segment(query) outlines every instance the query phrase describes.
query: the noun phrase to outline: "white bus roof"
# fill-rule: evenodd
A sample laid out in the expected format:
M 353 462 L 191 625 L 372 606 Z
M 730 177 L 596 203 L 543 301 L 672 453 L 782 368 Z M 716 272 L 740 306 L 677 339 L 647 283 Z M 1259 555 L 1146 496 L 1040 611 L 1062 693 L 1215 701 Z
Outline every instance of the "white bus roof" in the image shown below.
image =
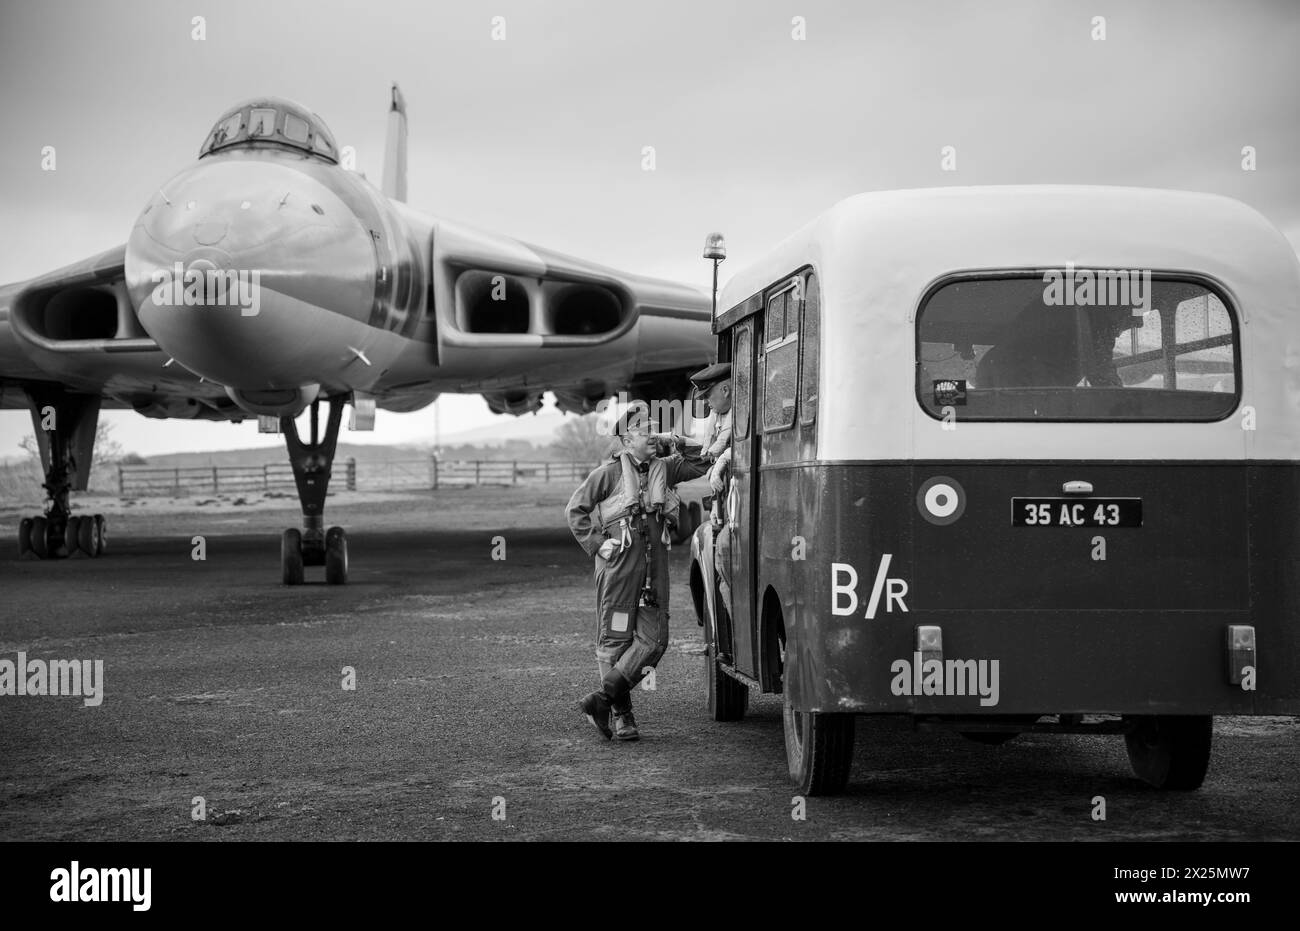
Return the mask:
M 1138 188 L 1079 186 L 994 186 L 920 189 L 859 194 L 840 202 L 735 274 L 724 286 L 718 304 L 719 315 L 804 266 L 814 266 L 821 291 L 822 392 L 819 458 L 1006 458 L 1009 448 L 1025 458 L 1150 458 L 1153 442 L 1163 442 L 1167 458 L 1300 459 L 1300 261 L 1288 240 L 1259 212 L 1241 202 L 1217 195 Z M 936 280 L 957 272 L 1063 268 L 1067 263 L 1079 268 L 1146 270 L 1207 276 L 1220 285 L 1237 310 L 1241 347 L 1242 406 L 1255 408 L 1256 430 L 1243 430 L 1239 415 L 1214 424 L 966 423 L 949 432 L 922 410 L 915 396 L 915 313 L 925 292 Z

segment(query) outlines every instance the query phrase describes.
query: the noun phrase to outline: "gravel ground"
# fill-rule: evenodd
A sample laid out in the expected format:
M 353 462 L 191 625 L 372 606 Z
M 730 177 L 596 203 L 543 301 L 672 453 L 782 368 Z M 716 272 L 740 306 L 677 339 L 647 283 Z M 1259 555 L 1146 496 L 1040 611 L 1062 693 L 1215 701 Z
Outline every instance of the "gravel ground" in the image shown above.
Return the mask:
M 754 695 L 744 722 L 715 724 L 704 714 L 702 645 L 685 586 L 686 548 L 674 550 L 673 642 L 657 673 L 655 691 L 638 691 L 636 705 L 644 737 L 638 744 L 605 743 L 571 705 L 595 684 L 591 571 L 560 516 L 568 488 L 331 495 L 327 517 L 350 530 L 351 585 L 328 588 L 318 567 L 297 590 L 279 585 L 278 531 L 299 524 L 294 498 L 82 499 L 82 509 L 111 515 L 111 551 L 99 560 L 18 561 L 13 546 L 0 555 L 0 657 L 103 659 L 106 697 L 98 708 L 74 698 L 0 697 L 0 838 L 13 840 L 468 839 L 1300 839 L 1297 724 L 1289 718 L 1219 718 L 1210 775 L 1200 792 L 1162 795 L 1132 778 L 1120 737 L 1025 735 L 1000 748 L 978 745 L 947 732 L 915 731 L 904 719 L 859 719 L 854 773 L 843 797 L 807 800 L 806 820 L 792 820 L 792 790 L 785 774 L 779 697 Z M 30 508 L 0 508 L 0 522 L 12 529 Z M 194 535 L 206 537 L 207 560 L 191 559 Z M 1106 797 L 1107 820 L 1092 820 L 1092 798 Z M 505 539 L 506 560 L 492 560 L 493 537 Z M 355 690 L 342 688 L 344 666 L 355 670 Z

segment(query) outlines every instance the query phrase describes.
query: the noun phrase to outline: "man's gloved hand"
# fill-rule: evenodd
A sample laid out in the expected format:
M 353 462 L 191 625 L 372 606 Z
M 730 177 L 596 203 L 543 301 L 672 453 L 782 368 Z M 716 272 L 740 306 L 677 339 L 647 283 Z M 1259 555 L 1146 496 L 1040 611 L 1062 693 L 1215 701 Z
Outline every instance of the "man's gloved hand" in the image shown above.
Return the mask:
M 605 540 L 601 545 L 598 551 L 598 555 L 602 558 L 606 560 L 610 559 L 621 547 L 620 541 L 611 538 Z

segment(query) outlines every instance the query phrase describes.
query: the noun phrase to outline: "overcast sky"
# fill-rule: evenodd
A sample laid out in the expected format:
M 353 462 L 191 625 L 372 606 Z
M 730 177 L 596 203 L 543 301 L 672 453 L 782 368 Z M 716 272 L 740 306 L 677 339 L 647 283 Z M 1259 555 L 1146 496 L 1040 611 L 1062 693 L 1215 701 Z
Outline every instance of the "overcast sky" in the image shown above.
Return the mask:
M 401 83 L 410 122 L 409 201 L 415 207 L 632 271 L 706 283 L 708 266 L 698 256 L 705 232 L 724 231 L 734 269 L 843 197 L 866 190 L 959 184 L 1052 183 L 1127 184 L 1225 193 L 1255 206 L 1300 244 L 1300 2 L 819 2 L 792 0 L 609 2 L 353 2 L 258 0 L 247 2 L 0 2 L 0 282 L 28 278 L 123 242 L 150 194 L 192 160 L 216 116 L 239 99 L 264 94 L 294 98 L 319 113 L 372 181 L 380 181 L 389 82 Z M 107 414 L 123 447 L 145 453 L 279 442 L 243 426 L 148 421 L 129 411 Z M 378 431 L 348 440 L 420 441 L 432 438 L 433 411 L 380 415 Z M 443 435 L 492 421 L 483 399 L 445 397 L 440 405 Z M 0 458 L 31 428 L 25 412 L 0 412 Z M 957 171 L 941 171 L 940 149 L 957 147 Z M 55 145 L 58 171 L 41 171 L 41 150 Z M 1257 171 L 1241 170 L 1241 149 L 1257 149 Z M 656 147 L 656 171 L 642 171 L 642 147 Z M 492 41 L 492 17 L 505 17 L 506 41 Z M 193 41 L 191 19 L 206 17 L 206 40 Z M 803 17 L 806 40 L 793 39 L 794 17 Z M 1105 41 L 1092 38 L 1097 16 L 1105 17 Z

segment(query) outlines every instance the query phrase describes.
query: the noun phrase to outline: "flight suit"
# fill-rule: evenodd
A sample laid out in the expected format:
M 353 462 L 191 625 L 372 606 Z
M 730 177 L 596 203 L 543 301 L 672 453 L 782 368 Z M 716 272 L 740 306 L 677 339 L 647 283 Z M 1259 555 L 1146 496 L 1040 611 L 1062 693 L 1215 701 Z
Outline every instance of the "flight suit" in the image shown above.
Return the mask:
M 629 690 L 642 680 L 646 669 L 655 667 L 666 649 L 669 635 L 669 564 L 663 517 L 654 511 L 630 519 L 625 545 L 606 560 L 597 553 L 603 543 L 613 535 L 596 523 L 592 515 L 600 503 L 611 498 L 621 485 L 623 473 L 621 458 L 630 454 L 621 453 L 593 471 L 573 493 L 566 511 L 571 532 L 587 554 L 595 559 L 594 574 L 597 616 L 596 656 L 603 681 L 614 668 L 627 680 Z M 709 462 L 690 450 L 663 458 L 668 488 L 705 474 Z M 637 470 L 639 496 L 648 501 L 650 463 L 647 459 Z M 651 586 L 657 606 L 638 606 L 647 571 L 647 550 Z M 615 713 L 627 710 L 626 699 L 614 707 Z

